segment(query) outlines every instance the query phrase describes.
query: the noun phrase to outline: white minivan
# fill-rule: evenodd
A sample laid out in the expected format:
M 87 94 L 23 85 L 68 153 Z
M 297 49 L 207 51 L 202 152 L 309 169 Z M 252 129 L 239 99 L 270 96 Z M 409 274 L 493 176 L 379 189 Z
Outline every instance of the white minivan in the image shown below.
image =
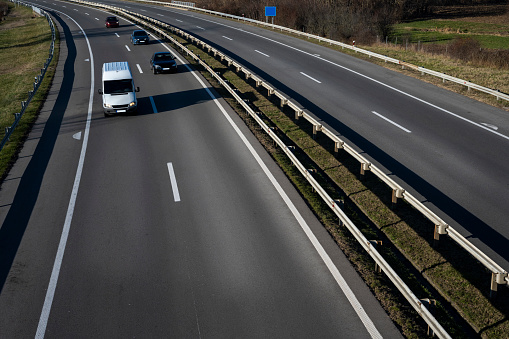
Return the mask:
M 104 114 L 106 116 L 114 114 L 129 113 L 135 114 L 137 111 L 137 101 L 135 92 L 139 92 L 139 88 L 134 86 L 132 75 L 128 62 L 114 62 L 104 63 L 102 69 L 102 89 L 97 90 L 101 95 L 102 93 Z

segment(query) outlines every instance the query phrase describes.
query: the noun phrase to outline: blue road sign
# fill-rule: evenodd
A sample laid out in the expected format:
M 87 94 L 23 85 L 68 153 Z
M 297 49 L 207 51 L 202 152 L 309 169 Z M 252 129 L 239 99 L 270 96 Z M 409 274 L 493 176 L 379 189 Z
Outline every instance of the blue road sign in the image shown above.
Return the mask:
M 276 7 L 274 6 L 266 6 L 265 9 L 265 16 L 269 17 L 270 16 L 275 17 L 276 15 Z

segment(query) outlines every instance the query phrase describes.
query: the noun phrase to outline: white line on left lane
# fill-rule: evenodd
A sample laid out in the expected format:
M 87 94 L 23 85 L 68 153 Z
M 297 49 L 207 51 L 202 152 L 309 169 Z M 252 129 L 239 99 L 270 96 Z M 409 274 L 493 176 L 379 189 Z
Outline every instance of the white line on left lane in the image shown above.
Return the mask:
M 45 298 L 36 332 L 35 338 L 44 338 L 51 309 L 58 281 L 68 237 L 76 203 L 79 188 L 84 165 L 84 162 L 87 149 L 92 113 L 92 106 L 95 89 L 94 88 L 95 79 L 94 74 L 94 61 L 90 43 L 86 34 L 82 27 L 72 18 L 66 14 L 59 11 L 55 11 L 68 17 L 79 27 L 85 38 L 90 56 L 91 74 L 91 80 L 87 118 L 80 156 L 68 207 L 58 247 Z

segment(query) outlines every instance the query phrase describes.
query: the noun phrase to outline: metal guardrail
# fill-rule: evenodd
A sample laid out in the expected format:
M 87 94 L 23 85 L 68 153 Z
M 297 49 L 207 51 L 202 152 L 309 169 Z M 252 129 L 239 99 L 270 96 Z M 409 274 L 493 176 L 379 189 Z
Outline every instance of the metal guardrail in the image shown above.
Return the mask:
M 239 64 L 203 42 L 176 28 L 147 16 L 116 7 L 79 0 L 69 0 L 69 1 L 88 5 L 114 11 L 149 28 L 161 36 L 165 37 L 208 71 L 238 102 L 285 153 L 300 172 L 303 175 L 341 221 L 347 227 L 364 249 L 395 285 L 411 305 L 439 338 L 451 338 L 426 307 L 425 303 L 419 299 L 415 295 L 379 253 L 376 248 L 361 232 L 342 210 L 337 202 L 328 195 L 313 176 L 311 172 L 302 165 L 292 151 L 256 113 L 225 80 L 195 54 L 162 30 L 158 26 L 171 30 L 181 36 L 203 46 L 210 51 L 238 69 L 261 85 L 267 88 L 284 101 L 284 96 L 280 95 L 269 85 L 250 73 Z M 343 144 L 344 149 L 349 149 L 347 145 Z M 148 22 L 159 25 L 154 26 Z
M 400 65 L 404 68 L 406 67 L 421 72 L 421 74 L 426 74 L 442 78 L 444 82 L 449 81 L 465 86 L 469 89 L 474 89 L 496 97 L 497 100 L 504 100 L 509 101 L 509 94 L 503 93 L 498 90 L 485 87 L 446 74 L 431 70 L 418 66 L 393 58 L 366 50 L 334 40 L 303 32 L 293 29 L 252 19 L 204 9 L 196 7 L 191 7 L 174 3 L 146 0 L 134 0 L 140 2 L 153 3 L 161 5 L 170 6 L 181 8 L 189 9 L 235 20 L 249 22 L 258 25 L 260 25 L 297 35 L 315 39 L 321 42 L 329 43 L 331 45 L 336 45 L 345 48 L 373 57 L 389 62 Z
M 424 205 L 407 191 L 388 176 L 381 170 L 371 163 L 353 148 L 324 126 L 312 116 L 306 113 L 296 104 L 287 99 L 284 95 L 242 66 L 215 49 L 187 33 L 181 31 L 184 37 L 198 42 L 205 48 L 220 56 L 221 60 L 226 60 L 229 66 L 233 65 L 237 71 L 245 74 L 246 79 L 251 78 L 255 80 L 258 86 L 262 86 L 268 90 L 268 94 L 277 96 L 281 101 L 281 106 L 286 105 L 294 110 L 296 118 L 302 117 L 313 125 L 313 133 L 322 132 L 334 141 L 336 150 L 342 149 L 360 162 L 362 175 L 365 171 L 370 171 L 390 187 L 393 191 L 393 202 L 396 202 L 398 198 L 402 198 L 435 224 L 434 237 L 437 241 L 440 235 L 448 235 L 457 243 L 487 268 L 491 271 L 491 295 L 496 294 L 498 284 L 509 284 L 509 276 L 507 271 L 472 244 L 456 230 Z M 247 21 L 301 35 L 338 45 L 375 57 L 410 68 L 448 80 L 495 96 L 499 99 L 509 100 L 509 95 L 480 86 L 470 82 L 420 67 L 392 58 L 381 55 L 339 42 L 284 27 L 246 18 L 198 8 L 191 9 L 238 20 Z M 166 5 L 172 5 L 165 2 L 145 0 L 136 0 L 136 1 Z M 157 21 L 148 17 L 143 17 L 147 20 Z M 181 5 L 174 5 L 180 8 L 188 8 Z M 174 31 L 179 31 L 174 27 Z
M 36 93 L 46 73 L 48 67 L 52 60 L 54 53 L 54 46 L 56 37 L 54 24 L 51 18 L 48 13 L 41 9 L 32 5 L 21 2 L 14 0 L 8 0 L 17 4 L 32 8 L 36 12 L 45 16 L 50 26 L 52 33 L 52 41 L 50 45 L 49 56 L 44 64 L 44 66 L 41 70 L 39 75 L 36 76 L 33 85 L 33 90 L 28 91 L 28 96 L 27 100 L 21 102 L 21 111 L 18 113 L 14 113 L 14 117 L 15 119 L 12 125 L 8 127 L 5 127 L 5 135 L 0 143 L 0 152 L 8 141 L 11 135 L 21 119 L 27 108 L 32 99 Z

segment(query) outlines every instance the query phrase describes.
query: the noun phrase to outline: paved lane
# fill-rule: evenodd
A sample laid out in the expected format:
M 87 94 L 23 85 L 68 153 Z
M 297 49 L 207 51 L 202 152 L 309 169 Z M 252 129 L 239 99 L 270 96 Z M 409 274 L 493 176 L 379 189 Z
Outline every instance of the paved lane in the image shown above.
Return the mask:
M 504 267 L 509 268 L 509 230 L 505 225 L 509 211 L 506 198 L 509 192 L 509 123 L 507 112 L 363 61 L 299 39 L 290 38 L 273 31 L 245 25 L 237 22 L 179 10 L 138 3 L 129 5 L 131 10 L 144 9 L 146 14 L 192 33 L 235 59 L 299 103 L 333 129 L 342 137 L 356 145 L 370 159 L 461 233 Z M 123 1 L 107 1 L 124 7 Z M 485 125 L 497 126 L 496 130 Z
M 193 73 L 181 62 L 178 74 L 152 75 L 147 67 L 150 54 L 166 48 L 157 42 L 144 46 L 129 46 L 128 35 L 135 27 L 122 19 L 120 29 L 108 30 L 101 26 L 106 13 L 67 4 L 56 9 L 70 14 L 83 28 L 89 40 L 93 58 L 87 51 L 88 45 L 79 29 L 61 13 L 59 23 L 66 34 L 70 58 L 61 57 L 76 66 L 76 75 L 90 71 L 90 61 L 95 71 L 94 92 L 98 89 L 102 62 L 125 59 L 130 63 L 139 92 L 140 111 L 138 116 L 103 117 L 99 95 L 94 95 L 89 136 L 83 168 L 57 283 L 49 281 L 60 238 L 83 139 L 76 140 L 78 132 L 84 133 L 91 77 L 70 77 L 60 91 L 73 88 L 68 93 L 81 104 L 62 111 L 63 120 L 72 119 L 74 124 L 60 126 L 54 133 L 54 151 L 49 155 L 47 168 L 32 167 L 43 171 L 39 195 L 48 199 L 34 198 L 34 208 L 28 216 L 12 265 L 1 262 L 7 274 L 0 293 L 1 327 L 7 337 L 29 337 L 35 335 L 38 324 L 47 322 L 47 327 L 40 332 L 49 337 L 124 337 L 128 336 L 169 337 L 336 337 L 340 334 L 357 338 L 377 336 L 398 337 L 399 333 L 281 172 L 224 102 L 212 100 L 210 89 L 204 89 Z M 301 228 L 311 227 L 353 291 L 340 287 Z M 46 311 L 42 311 L 47 291 L 54 288 L 54 297 Z M 59 146 L 70 141 L 78 145 L 68 149 Z M 361 306 L 350 305 L 353 294 Z M 6 217 L 1 230 L 11 227 Z

